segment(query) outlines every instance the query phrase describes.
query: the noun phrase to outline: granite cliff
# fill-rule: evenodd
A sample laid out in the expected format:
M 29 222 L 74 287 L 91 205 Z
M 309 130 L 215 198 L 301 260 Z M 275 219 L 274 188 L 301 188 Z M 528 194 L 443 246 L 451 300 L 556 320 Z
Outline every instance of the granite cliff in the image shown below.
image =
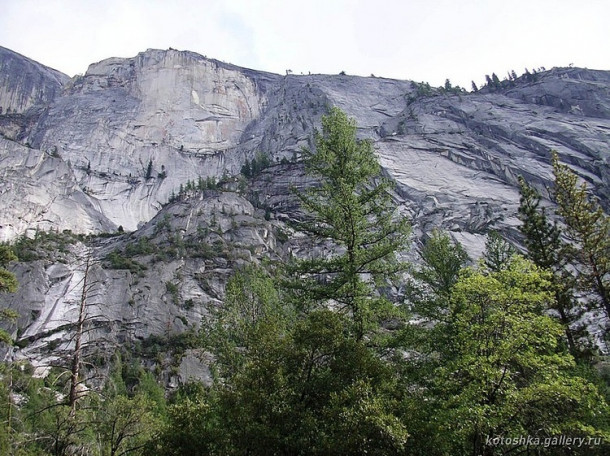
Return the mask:
M 22 286 L 16 294 L 2 297 L 2 304 L 16 308 L 22 317 L 11 329 L 22 347 L 15 355 L 35 359 L 48 359 L 66 348 L 85 256 L 96 260 L 90 272 L 98 285 L 90 298 L 96 329 L 89 335 L 115 343 L 183 333 L 198 325 L 210 306 L 222 304 L 225 282 L 236 266 L 264 258 L 279 259 L 299 252 L 307 241 L 285 223 L 301 215 L 290 188 L 311 185 L 299 161 L 301 148 L 311 146 L 312 135 L 327 107 L 336 105 L 357 121 L 360 136 L 372 139 L 386 175 L 396 181 L 395 199 L 401 213 L 412 220 L 415 246 L 433 228 L 445 228 L 475 256 L 482 251 L 486 232 L 495 228 L 519 245 L 517 179 L 521 174 L 547 196 L 552 176 L 548 154 L 552 148 L 591 186 L 606 209 L 610 208 L 610 72 L 563 67 L 522 76 L 472 93 L 434 89 L 408 81 L 344 75 L 278 75 L 241 68 L 185 51 L 148 50 L 128 59 L 111 58 L 91 65 L 85 75 L 71 78 L 0 47 L 0 100 L 10 100 L 11 112 L 0 115 L 0 240 L 14 240 L 22 235 L 51 230 L 59 232 L 21 245 L 29 257 L 14 267 Z M 263 153 L 271 165 L 251 179 L 236 178 L 243 164 Z M 117 236 L 87 240 L 77 234 L 111 233 Z

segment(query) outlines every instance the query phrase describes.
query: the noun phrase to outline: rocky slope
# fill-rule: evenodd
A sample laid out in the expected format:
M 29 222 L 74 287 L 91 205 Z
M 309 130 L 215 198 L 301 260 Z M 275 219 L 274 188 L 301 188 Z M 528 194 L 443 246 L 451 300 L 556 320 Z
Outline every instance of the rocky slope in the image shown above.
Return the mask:
M 496 228 L 519 243 L 517 176 L 523 175 L 544 193 L 551 180 L 549 150 L 554 148 L 593 189 L 608 210 L 610 191 L 610 72 L 563 68 L 522 77 L 475 93 L 446 93 L 407 81 L 334 75 L 276 75 L 236 67 L 189 52 L 149 50 L 131 59 L 113 58 L 91 65 L 85 75 L 68 80 L 57 75 L 61 90 L 0 118 L 0 240 L 48 229 L 78 233 L 116 232 L 121 227 L 131 233 L 88 240 L 69 233 L 42 236 L 19 244 L 23 262 L 14 266 L 22 286 L 16 295 L 2 296 L 0 304 L 16 308 L 22 317 L 12 328 L 21 345 L 18 356 L 45 360 L 69 348 L 69 336 L 86 256 L 95 260 L 90 274 L 97 285 L 88 300 L 95 329 L 90 336 L 111 344 L 172 337 L 198 325 L 211 307 L 223 303 L 225 281 L 237 266 L 266 258 L 278 261 L 305 248 L 306 242 L 285 223 L 301 215 L 290 188 L 311 185 L 298 161 L 301 148 L 311 146 L 312 134 L 329 105 L 337 105 L 357 120 L 360 136 L 372 139 L 385 173 L 397 182 L 395 199 L 401 213 L 413 221 L 415 246 L 434 227 L 446 228 L 475 256 L 482 250 L 486 231 Z M 233 178 L 244 163 L 263 152 L 273 165 L 251 180 Z M 31 84 L 24 80 L 6 85 L 22 100 Z M 18 77 L 4 64 L 0 64 L 0 77 L 10 81 Z M 224 181 L 218 190 L 205 183 L 207 178 Z M 175 202 L 163 207 L 181 188 L 187 188 Z M 40 73 L 48 76 L 57 74 L 48 69 Z

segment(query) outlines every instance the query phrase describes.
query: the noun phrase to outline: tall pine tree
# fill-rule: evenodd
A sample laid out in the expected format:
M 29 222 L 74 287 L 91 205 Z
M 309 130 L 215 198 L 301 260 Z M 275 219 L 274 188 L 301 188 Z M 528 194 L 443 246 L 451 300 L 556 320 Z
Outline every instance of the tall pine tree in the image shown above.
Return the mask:
M 603 210 L 596 200 L 588 193 L 586 183 L 578 184 L 578 176 L 565 165 L 560 163 L 557 152 L 552 151 L 552 162 L 555 179 L 555 187 L 554 196 L 558 205 L 558 214 L 562 216 L 566 225 L 566 233 L 575 246 L 576 258 L 582 267 L 579 276 L 579 285 L 583 291 L 593 293 L 596 297 L 596 304 L 604 309 L 608 317 L 610 317 L 610 218 Z
M 524 242 L 528 252 L 528 256 L 537 266 L 552 272 L 551 280 L 555 297 L 551 307 L 556 311 L 564 330 L 566 338 L 571 354 L 578 358 L 582 353 L 582 349 L 579 345 L 578 339 L 585 336 L 585 329 L 579 321 L 585 310 L 575 297 L 575 278 L 569 264 L 572 254 L 572 248 L 561 240 L 561 231 L 557 224 L 550 221 L 547 216 L 546 208 L 541 206 L 541 194 L 520 176 L 520 199 L 519 216 L 523 224 L 519 227 L 525 238 Z
M 329 115 L 322 117 L 322 133 L 317 132 L 315 138 L 315 151 L 305 150 L 306 167 L 309 174 L 319 180 L 318 186 L 297 195 L 306 211 L 311 215 L 310 219 L 298 225 L 299 229 L 330 244 L 331 253 L 327 256 L 318 256 L 297 261 L 290 269 L 294 280 L 291 287 L 300 302 L 312 305 L 327 304 L 332 301 L 342 310 L 351 315 L 354 324 L 353 334 L 358 341 L 378 322 L 385 310 L 391 309 L 387 300 L 376 296 L 375 284 L 401 269 L 401 265 L 396 261 L 395 253 L 404 248 L 410 229 L 405 219 L 398 217 L 390 195 L 392 183 L 381 175 L 381 168 L 370 141 L 356 139 L 356 123 L 338 108 L 332 108 Z

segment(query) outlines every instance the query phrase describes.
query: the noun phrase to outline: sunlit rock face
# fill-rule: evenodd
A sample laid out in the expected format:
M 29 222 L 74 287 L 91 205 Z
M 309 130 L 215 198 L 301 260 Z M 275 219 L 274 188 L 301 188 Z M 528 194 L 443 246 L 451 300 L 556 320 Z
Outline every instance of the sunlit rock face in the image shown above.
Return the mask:
M 110 59 L 91 65 L 85 75 L 74 79 L 62 97 L 58 98 L 27 136 L 27 140 L 33 147 L 54 153 L 71 164 L 77 184 L 95 201 L 102 215 L 117 225 L 133 231 L 139 223 L 150 220 L 174 190 L 189 179 L 220 175 L 226 170 L 233 173 L 242 160 L 230 152 L 239 144 L 243 130 L 254 119 L 260 116 L 264 100 L 254 81 L 238 69 L 186 52 L 149 50 L 131 59 Z
M 191 52 L 150 50 L 128 59 L 111 58 L 91 65 L 85 75 L 71 79 L 42 68 L 47 82 L 57 76 L 58 91 L 45 100 L 24 93 L 34 93 L 1 63 L 0 80 L 9 80 L 13 98 L 28 99 L 20 109 L 0 117 L 0 241 L 39 231 L 86 233 L 116 232 L 121 225 L 128 234 L 96 240 L 88 246 L 75 241 L 59 255 L 51 251 L 42 258 L 15 265 L 21 287 L 17 294 L 0 296 L 0 305 L 15 308 L 22 317 L 10 329 L 23 346 L 19 356 L 40 359 L 50 356 L 46 346 L 56 338 L 67 348 L 70 334 L 62 322 L 72 319 L 85 257 L 93 259 L 92 278 L 99 285 L 90 299 L 100 337 L 117 342 L 143 340 L 152 335 L 175 334 L 198 326 L 213 306 L 223 305 L 225 284 L 236 268 L 267 258 L 280 261 L 291 256 L 325 251 L 291 228 L 291 222 L 303 216 L 293 192 L 315 184 L 300 161 L 302 149 L 313 147 L 313 133 L 330 106 L 338 106 L 356 121 L 360 138 L 371 139 L 385 174 L 396 182 L 393 194 L 400 215 L 410 218 L 414 231 L 412 256 L 434 228 L 444 229 L 465 246 L 473 259 L 483 251 L 487 231 L 498 230 L 520 246 L 518 177 L 522 175 L 548 197 L 552 179 L 549 153 L 552 148 L 587 182 L 605 208 L 610 210 L 610 72 L 565 68 L 543 72 L 474 93 L 450 94 L 435 89 L 424 95 L 413 82 L 344 75 L 276 75 L 232 66 Z M 250 180 L 236 178 L 243 164 L 261 153 L 267 154 L 272 165 Z M 186 183 L 208 179 L 224 180 L 220 189 L 190 190 L 172 199 Z M 122 269 L 112 265 L 107 256 L 115 250 L 138 264 Z
M 0 241 L 8 241 L 27 233 L 33 234 L 37 230 L 45 231 L 60 229 L 67 229 L 77 232 L 102 232 L 114 229 L 115 225 L 100 212 L 95 200 L 89 197 L 79 185 L 70 166 L 61 159 L 39 150 L 26 147 L 0 137 Z

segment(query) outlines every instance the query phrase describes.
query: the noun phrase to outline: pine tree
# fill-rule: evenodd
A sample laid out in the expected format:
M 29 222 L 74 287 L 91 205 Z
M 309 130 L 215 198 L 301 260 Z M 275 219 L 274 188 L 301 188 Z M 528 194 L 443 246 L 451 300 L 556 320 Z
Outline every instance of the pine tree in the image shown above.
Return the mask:
M 10 247 L 4 245 L 0 245 L 0 293 L 9 292 L 7 293 L 12 293 L 16 291 L 18 287 L 18 282 L 16 276 L 11 272 L 6 269 L 10 262 L 17 260 L 17 258 Z M 15 320 L 18 316 L 12 309 L 0 309 L 0 321 L 11 320 Z M 0 329 L 0 342 L 10 344 L 12 341 L 8 332 L 3 329 Z
M 557 224 L 549 222 L 545 208 L 540 206 L 541 195 L 520 176 L 520 198 L 519 217 L 523 223 L 520 227 L 520 231 L 525 235 L 525 245 L 530 259 L 538 266 L 551 272 L 551 279 L 555 296 L 552 308 L 557 312 L 560 321 L 564 328 L 567 342 L 572 356 L 579 357 L 583 354 L 578 342 L 579 337 L 586 337 L 585 329 L 579 322 L 584 310 L 575 296 L 575 279 L 569 264 L 572 257 L 572 249 L 561 240 L 561 231 Z
M 12 293 L 16 291 L 18 284 L 17 280 L 14 274 L 8 271 L 6 268 L 10 262 L 15 261 L 17 258 L 13 252 L 11 248 L 5 245 L 0 245 L 0 292 L 7 292 Z
M 452 91 L 452 86 L 450 80 L 447 78 L 445 81 L 443 89 L 444 89 L 444 91 L 448 93 Z
M 516 252 L 515 248 L 508 242 L 496 231 L 490 231 L 488 234 L 485 246 L 484 259 L 485 265 L 491 270 L 497 272 L 507 267 L 510 259 Z
M 606 314 L 610 319 L 610 218 L 588 192 L 586 183 L 578 184 L 578 176 L 565 165 L 560 163 L 557 152 L 552 151 L 552 162 L 555 179 L 555 185 L 554 196 L 558 205 L 558 214 L 562 216 L 566 225 L 566 233 L 575 246 L 576 258 L 582 267 L 579 276 L 579 284 L 582 289 L 593 293 L 597 296 L 596 304 L 605 310 Z
M 525 245 L 528 251 L 529 257 L 539 266 L 546 269 L 556 270 L 562 267 L 565 263 L 565 259 L 562 254 L 563 248 L 561 240 L 561 232 L 556 223 L 551 223 L 547 218 L 546 208 L 540 206 L 541 196 L 539 192 L 525 181 L 523 177 L 519 177 L 520 189 L 520 199 L 519 216 L 523 224 L 520 228 L 521 232 L 525 235 Z
M 0 370 L 0 379 L 5 381 L 0 383 L 0 394 L 7 399 L 4 408 L 7 411 L 5 416 L 3 411 L 0 415 L 2 419 L 0 431 L 0 450 L 5 451 L 13 444 L 13 413 L 14 407 L 12 394 L 13 392 L 13 377 L 12 368 L 8 367 L 8 374 L 5 379 L 5 373 Z M 5 245 L 0 245 L 0 292 L 7 292 L 11 293 L 16 291 L 18 286 L 18 282 L 14 274 L 5 269 L 9 263 L 17 259 L 11 248 Z M 5 321 L 13 321 L 18 318 L 18 314 L 13 310 L 4 308 L 0 310 L 0 322 Z M 8 331 L 0 328 L 0 347 L 4 344 L 12 344 L 13 341 Z
M 249 178 L 253 175 L 252 174 L 250 162 L 247 158 L 243 166 L 242 164 L 241 170 L 241 174 L 245 176 L 243 177 Z
M 375 155 L 370 141 L 356 139 L 356 123 L 337 108 L 332 108 L 329 115 L 322 117 L 322 133 L 316 132 L 315 141 L 316 151 L 304 150 L 307 173 L 319 180 L 319 185 L 307 191 L 297 194 L 305 210 L 311 214 L 311 219 L 298 224 L 298 228 L 330 244 L 331 256 L 303 259 L 295 262 L 290 271 L 294 280 L 291 287 L 300 302 L 306 305 L 316 305 L 334 302 L 343 311 L 352 315 L 354 324 L 353 333 L 356 339 L 361 339 L 383 312 L 391 307 L 387 301 L 375 295 L 375 282 L 389 277 L 403 267 L 395 260 L 395 254 L 404 248 L 409 231 L 406 220 L 398 217 L 389 192 L 392 187 L 390 181 L 381 176 L 381 168 Z
M 448 295 L 452 287 L 458 279 L 459 272 L 465 265 L 469 257 L 461 244 L 453 242 L 448 234 L 435 230 L 422 249 L 422 258 L 424 261 L 424 265 L 415 275 L 429 285 L 436 294 L 441 295 Z

